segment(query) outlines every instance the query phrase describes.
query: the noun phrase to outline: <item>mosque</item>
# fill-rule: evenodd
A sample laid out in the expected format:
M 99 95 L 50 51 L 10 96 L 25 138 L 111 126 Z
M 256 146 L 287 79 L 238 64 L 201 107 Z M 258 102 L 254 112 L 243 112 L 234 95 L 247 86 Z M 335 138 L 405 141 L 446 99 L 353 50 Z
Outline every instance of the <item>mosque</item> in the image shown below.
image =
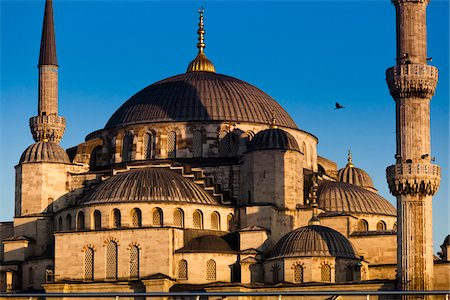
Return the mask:
M 396 104 L 397 151 L 395 164 L 387 168 L 387 180 L 392 194 L 397 197 L 397 209 L 378 194 L 370 176 L 354 164 L 350 152 L 346 167 L 338 169 L 336 163 L 317 154 L 317 137 L 297 127 L 287 112 L 270 96 L 251 84 L 229 76 L 216 73 L 214 65 L 205 54 L 203 11 L 199 9 L 198 53 L 185 72 L 159 81 L 144 88 L 122 104 L 109 119 L 105 127 L 89 134 L 83 143 L 65 150 L 59 144 L 66 126 L 65 118 L 58 115 L 58 73 L 52 1 L 46 0 L 39 63 L 38 115 L 30 118 L 30 127 L 35 143 L 25 149 L 16 167 L 15 204 L 14 222 L 1 222 L 0 267 L 0 291 L 93 292 L 248 291 L 387 290 L 413 290 L 448 289 L 450 285 L 450 235 L 443 241 L 439 257 L 433 254 L 431 234 L 431 200 L 440 183 L 440 168 L 431 161 L 430 154 L 430 129 L 429 106 L 438 78 L 437 68 L 426 64 L 426 8 L 429 0 L 393 0 L 397 14 L 397 65 L 387 70 L 386 81 Z

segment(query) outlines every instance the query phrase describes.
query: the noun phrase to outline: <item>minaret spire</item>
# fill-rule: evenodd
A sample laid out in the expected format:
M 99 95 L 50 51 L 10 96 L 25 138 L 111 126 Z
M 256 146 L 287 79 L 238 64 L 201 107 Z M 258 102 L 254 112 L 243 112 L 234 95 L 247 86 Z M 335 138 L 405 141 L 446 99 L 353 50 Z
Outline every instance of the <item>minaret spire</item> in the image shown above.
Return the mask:
M 354 167 L 354 165 L 352 161 L 352 156 L 350 148 L 348 151 L 348 160 L 347 167 Z
M 209 72 L 215 72 L 215 68 L 212 62 L 208 59 L 204 53 L 204 49 L 206 46 L 204 37 L 205 33 L 204 26 L 204 16 L 203 18 L 204 10 L 202 6 L 198 11 L 199 15 L 199 29 L 197 30 L 198 38 L 197 48 L 199 49 L 198 53 L 195 59 L 190 63 L 188 67 L 187 72 L 196 72 L 200 71 Z
M 386 70 L 386 79 L 390 92 L 396 103 L 396 164 L 387 168 L 387 179 L 391 193 L 397 198 L 397 276 L 399 286 L 404 290 L 429 290 L 433 289 L 432 207 L 432 196 L 437 192 L 440 182 L 440 167 L 431 163 L 430 116 L 430 100 L 434 94 L 438 78 L 438 69 L 427 64 L 426 27 L 426 10 L 429 0 L 392 0 L 396 10 L 397 65 Z M 424 296 L 414 296 L 414 299 L 427 298 Z M 410 299 L 405 295 L 403 299 Z
M 36 142 L 42 141 L 46 142 L 49 141 L 59 143 L 64 133 L 65 127 L 65 118 L 58 115 L 58 70 L 53 13 L 53 6 L 51 0 L 46 0 L 42 32 L 38 67 L 39 71 L 38 104 L 38 116 L 30 117 L 30 127 L 33 137 Z

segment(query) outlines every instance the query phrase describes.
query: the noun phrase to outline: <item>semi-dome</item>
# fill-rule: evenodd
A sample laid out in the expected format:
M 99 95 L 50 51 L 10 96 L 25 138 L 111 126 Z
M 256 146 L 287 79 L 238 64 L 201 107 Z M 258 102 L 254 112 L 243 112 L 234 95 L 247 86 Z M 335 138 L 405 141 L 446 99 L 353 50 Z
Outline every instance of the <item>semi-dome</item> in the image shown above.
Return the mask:
M 328 227 L 317 225 L 311 225 L 299 228 L 288 233 L 279 240 L 271 252 L 271 258 L 300 257 L 322 257 L 326 256 L 330 257 L 349 258 L 357 258 L 355 251 L 351 243 L 340 233 Z
M 193 239 L 187 243 L 186 243 L 184 247 L 176 251 L 180 253 L 236 253 L 231 248 L 227 242 L 223 239 L 217 236 L 209 235 L 201 236 Z
M 70 160 L 67 154 L 63 148 L 57 144 L 49 141 L 39 141 L 29 146 L 23 153 L 20 158 L 19 164 L 27 163 L 42 162 L 61 163 L 70 164 Z
M 254 137 L 248 144 L 247 151 L 262 150 L 274 149 L 287 150 L 294 150 L 300 152 L 300 148 L 295 138 L 289 133 L 283 130 L 276 128 L 271 128 L 258 132 Z
M 319 207 L 329 213 L 353 213 L 376 214 L 392 216 L 396 216 L 396 210 L 392 204 L 378 194 L 361 187 L 347 183 L 324 180 L 319 182 L 318 193 L 318 203 Z
M 81 201 L 82 204 L 88 204 L 128 202 L 180 202 L 196 204 L 202 204 L 219 205 L 218 201 L 199 186 L 190 180 L 173 171 L 161 168 L 142 168 L 128 171 L 112 176 L 93 188 Z
M 277 114 L 277 125 L 297 129 L 296 124 L 288 114 L 273 98 L 254 86 L 236 78 L 211 72 L 197 71 L 174 76 L 155 83 L 145 88 L 133 96 L 120 107 L 112 116 L 106 124 L 105 128 L 143 123 L 169 122 L 220 121 L 257 123 L 270 125 L 272 115 Z
M 338 177 L 339 181 L 352 184 L 366 188 L 370 188 L 374 189 L 374 185 L 372 180 L 370 176 L 363 170 L 359 168 L 356 168 L 353 164 L 351 154 L 349 150 L 348 158 L 348 162 L 345 168 L 340 169 L 338 172 Z

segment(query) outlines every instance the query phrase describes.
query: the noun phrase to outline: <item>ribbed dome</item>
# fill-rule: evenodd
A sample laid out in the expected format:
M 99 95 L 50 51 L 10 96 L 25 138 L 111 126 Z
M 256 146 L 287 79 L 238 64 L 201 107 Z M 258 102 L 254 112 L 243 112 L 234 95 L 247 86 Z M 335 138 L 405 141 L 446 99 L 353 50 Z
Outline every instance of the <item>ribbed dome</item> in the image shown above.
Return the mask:
M 374 188 L 374 185 L 372 180 L 370 176 L 363 170 L 359 168 L 357 168 L 353 166 L 345 166 L 347 167 L 343 168 L 338 171 L 338 175 L 339 181 L 352 184 L 366 188 Z
M 234 253 L 234 252 L 225 240 L 217 236 L 209 235 L 198 237 L 188 242 L 184 247 L 176 251 L 180 253 Z
M 88 193 L 80 203 L 85 204 L 119 202 L 181 202 L 197 204 L 205 204 L 218 205 L 219 203 L 210 195 L 193 182 L 170 170 L 159 168 L 143 168 L 120 173 L 105 180 Z
M 450 244 L 450 235 L 447 235 L 446 238 L 445 238 L 443 243 L 442 246 L 449 246 Z
M 215 72 L 215 68 L 213 64 L 206 56 L 203 52 L 200 52 L 196 57 L 189 65 L 187 69 L 187 72 L 193 72 L 202 71 L 211 72 Z
M 318 193 L 318 203 L 319 207 L 327 212 L 348 213 L 361 213 L 387 215 L 392 216 L 396 216 L 396 210 L 392 204 L 378 194 L 358 186 L 342 182 L 337 182 L 324 180 L 319 182 Z
M 326 256 L 346 258 L 357 258 L 353 247 L 349 241 L 340 233 L 328 227 L 317 225 L 311 225 L 309 226 L 301 227 L 287 234 L 278 241 L 271 253 L 271 258 L 284 257 L 309 257 L 313 256 L 320 257 Z
M 133 96 L 116 111 L 109 120 L 105 128 L 141 123 L 166 122 L 172 122 L 181 121 L 185 122 L 202 121 L 225 121 L 270 124 L 272 114 L 277 115 L 277 125 L 293 128 L 297 128 L 295 123 L 284 109 L 271 97 L 254 86 L 235 78 L 211 72 L 190 72 L 168 78 L 148 86 Z
M 275 128 L 271 128 L 266 130 L 261 131 L 255 135 L 253 139 L 249 142 L 247 147 L 247 151 L 260 150 L 276 149 L 285 150 L 291 150 L 300 151 L 299 145 L 293 136 L 287 132 L 280 129 Z
M 31 145 L 25 150 L 21 156 L 19 163 L 47 162 L 56 163 L 62 163 L 71 164 L 68 156 L 64 149 L 57 144 L 49 141 L 40 141 Z

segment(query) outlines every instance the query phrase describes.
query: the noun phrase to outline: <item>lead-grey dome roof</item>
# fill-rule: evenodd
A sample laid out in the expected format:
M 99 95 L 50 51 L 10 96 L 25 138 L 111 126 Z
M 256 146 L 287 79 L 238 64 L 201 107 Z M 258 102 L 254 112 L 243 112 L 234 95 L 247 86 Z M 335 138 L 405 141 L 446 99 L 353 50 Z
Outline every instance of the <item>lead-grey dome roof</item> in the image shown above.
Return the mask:
M 57 144 L 49 141 L 39 141 L 29 146 L 23 153 L 20 158 L 19 164 L 28 163 L 42 162 L 61 163 L 70 164 L 70 160 L 67 154 L 63 148 Z
M 103 182 L 96 186 L 81 199 L 81 204 L 91 204 L 116 202 L 182 202 L 196 204 L 202 204 L 219 205 L 218 201 L 199 186 L 192 181 L 173 171 L 166 169 L 156 168 L 150 168 L 136 169 L 117 174 L 107 179 Z
M 353 166 L 345 166 L 347 167 L 343 168 L 338 171 L 338 175 L 339 181 L 352 184 L 366 188 L 374 188 L 374 185 L 372 180 L 370 176 L 363 170 L 359 168 L 357 168 Z
M 186 243 L 184 247 L 176 251 L 180 253 L 236 253 L 231 248 L 227 242 L 223 239 L 217 236 L 211 235 L 205 235 L 207 236 L 202 236 L 195 238 L 190 241 Z
M 106 124 L 105 128 L 141 123 L 168 122 L 219 121 L 242 122 L 270 124 L 273 114 L 277 115 L 277 125 L 298 129 L 296 124 L 284 109 L 271 97 L 253 85 L 232 77 L 211 72 L 189 72 L 168 78 L 150 85 L 134 95 L 127 101 L 114 113 Z
M 317 225 L 311 225 L 299 228 L 290 232 L 281 238 L 274 247 L 271 253 L 271 258 L 300 257 L 321 257 L 326 256 L 346 258 L 357 258 L 355 251 L 351 243 L 340 233 L 328 227 Z
M 289 133 L 283 130 L 276 128 L 271 128 L 259 132 L 255 135 L 253 139 L 249 142 L 247 147 L 247 151 L 262 150 L 276 149 L 283 150 L 294 150 L 300 152 L 300 148 L 295 138 Z
M 318 193 L 318 203 L 319 207 L 327 212 L 338 213 L 353 213 L 376 214 L 392 216 L 396 216 L 396 210 L 392 204 L 376 193 L 355 185 L 347 183 L 324 180 L 319 182 Z

